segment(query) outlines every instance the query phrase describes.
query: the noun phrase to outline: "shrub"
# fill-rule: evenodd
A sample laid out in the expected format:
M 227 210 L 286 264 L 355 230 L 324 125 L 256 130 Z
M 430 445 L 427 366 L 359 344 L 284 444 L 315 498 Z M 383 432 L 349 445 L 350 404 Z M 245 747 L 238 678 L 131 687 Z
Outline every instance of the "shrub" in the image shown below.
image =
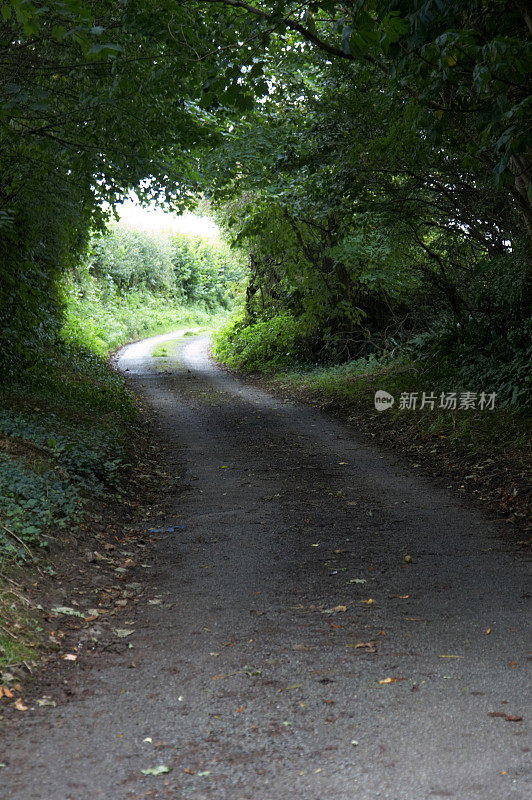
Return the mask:
M 242 316 L 233 319 L 217 331 L 214 338 L 213 354 L 232 368 L 264 372 L 282 369 L 302 363 L 309 359 L 312 350 L 311 343 L 313 334 L 304 318 L 296 319 L 288 313 L 268 320 L 262 320 L 252 323 Z

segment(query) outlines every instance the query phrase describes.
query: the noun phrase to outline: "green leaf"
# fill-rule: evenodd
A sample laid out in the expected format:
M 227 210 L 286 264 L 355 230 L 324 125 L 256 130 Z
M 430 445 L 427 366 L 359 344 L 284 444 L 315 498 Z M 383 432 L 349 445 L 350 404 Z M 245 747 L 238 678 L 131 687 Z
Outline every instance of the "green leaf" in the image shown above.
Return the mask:
M 66 32 L 66 28 L 62 25 L 55 25 L 52 29 L 52 37 L 55 41 L 60 42 L 65 38 Z
M 145 769 L 141 770 L 142 774 L 146 775 L 157 776 L 171 772 L 172 769 L 173 768 L 165 765 L 158 765 L 160 766 Z

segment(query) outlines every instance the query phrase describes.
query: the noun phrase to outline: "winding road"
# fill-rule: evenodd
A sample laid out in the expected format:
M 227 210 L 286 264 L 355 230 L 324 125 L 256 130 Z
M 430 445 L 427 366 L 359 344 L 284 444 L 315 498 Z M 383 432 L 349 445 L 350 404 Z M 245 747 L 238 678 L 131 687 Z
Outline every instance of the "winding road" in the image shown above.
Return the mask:
M 274 398 L 219 369 L 209 357 L 207 337 L 179 338 L 174 334 L 134 343 L 120 353 L 119 366 L 155 414 L 154 433 L 161 446 L 161 463 L 175 471 L 177 481 L 163 502 L 146 597 L 153 601 L 140 604 L 129 649 L 83 678 L 92 696 L 26 716 L 10 746 L 9 766 L 0 772 L 0 796 L 5 800 L 326 800 L 523 800 L 531 796 L 528 726 L 530 705 L 526 668 L 525 568 L 522 554 L 508 539 L 506 530 L 414 473 L 401 459 L 365 444 L 350 430 L 313 409 Z M 146 776 L 140 770 L 163 766 L 172 771 Z M 168 346 L 168 356 L 151 357 L 154 347 Z

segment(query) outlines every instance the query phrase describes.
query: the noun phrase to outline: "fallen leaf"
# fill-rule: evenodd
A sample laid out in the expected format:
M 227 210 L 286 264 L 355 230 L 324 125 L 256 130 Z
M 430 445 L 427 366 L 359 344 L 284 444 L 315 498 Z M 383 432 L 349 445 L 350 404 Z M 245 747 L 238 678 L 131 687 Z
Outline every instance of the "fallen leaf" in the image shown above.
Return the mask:
M 78 659 L 78 655 L 68 653 L 63 655 L 63 660 L 71 661 L 75 661 Z
M 285 687 L 281 688 L 276 691 L 281 692 L 282 692 L 291 690 L 299 688 L 303 687 L 302 686 L 302 684 L 297 684 L 299 685 L 292 685 Z
M 184 772 L 190 775 L 194 775 L 195 773 L 194 771 L 187 768 L 186 769 L 185 767 Z
M 368 600 L 364 600 L 360 601 L 359 602 L 370 605 L 373 604 L 377 603 L 376 602 L 374 599 L 370 598 Z
M 409 595 L 392 595 L 391 594 L 390 599 L 408 599 L 409 597 Z
M 488 635 L 491 634 L 491 628 L 488 627 L 486 630 L 484 635 Z
M 124 638 L 130 635 L 135 631 L 131 629 L 122 629 L 118 628 L 120 629 L 113 629 L 113 633 L 118 637 L 120 638 Z
M 509 722 L 518 722 L 522 721 L 523 717 L 519 715 L 514 715 L 503 712 L 499 712 L 495 711 L 496 712 L 488 712 L 488 716 L 496 718 L 501 718 Z
M 379 685 L 391 684 L 397 682 L 399 682 L 405 680 L 404 678 L 393 677 L 389 677 L 378 681 Z
M 8 698 L 13 698 L 14 696 L 13 692 L 8 688 L 6 687 L 0 687 L 0 697 L 2 697 L 2 694 Z
M 404 558 L 405 562 L 410 563 L 412 562 L 412 557 L 409 555 L 404 555 L 406 556 Z
M 309 651 L 314 649 L 313 647 L 305 644 L 294 644 L 291 648 L 295 651 Z
M 168 773 L 170 772 L 172 768 L 165 765 L 159 765 L 159 766 L 142 770 L 141 769 L 142 774 L 147 775 L 157 776 Z M 184 770 L 187 771 L 189 770 Z
M 355 578 L 347 581 L 348 584 L 364 584 L 368 581 L 366 579 L 356 578 Z
M 245 705 L 241 707 L 236 709 L 236 712 L 242 712 L 246 710 L 247 709 L 247 705 Z
M 341 613 L 347 611 L 347 606 L 343 605 L 337 605 L 335 607 L 323 610 L 324 611 L 322 613 L 326 614 Z
M 211 772 L 207 770 L 205 771 L 200 771 L 196 774 L 201 777 L 205 776 L 209 776 L 211 773 Z
M 244 666 L 244 673 L 249 676 L 251 677 L 256 676 L 260 676 L 263 674 L 262 670 L 255 668 L 246 666 L 245 668 Z
M 83 614 L 73 608 L 64 606 L 59 606 L 51 608 L 51 613 L 67 615 L 81 617 L 83 618 Z
M 14 706 L 17 710 L 22 711 L 27 711 L 29 707 L 25 705 L 21 698 L 18 698 L 14 704 Z
M 346 647 L 351 647 L 356 649 L 360 648 L 364 648 L 365 649 L 369 652 L 376 652 L 375 642 L 358 642 L 360 643 L 346 645 Z
M 48 696 L 44 696 L 40 699 L 37 699 L 37 705 L 38 705 L 42 707 L 47 706 L 56 707 L 57 703 Z
M 438 655 L 438 657 L 442 658 L 446 658 L 461 659 L 465 657 L 461 655 Z

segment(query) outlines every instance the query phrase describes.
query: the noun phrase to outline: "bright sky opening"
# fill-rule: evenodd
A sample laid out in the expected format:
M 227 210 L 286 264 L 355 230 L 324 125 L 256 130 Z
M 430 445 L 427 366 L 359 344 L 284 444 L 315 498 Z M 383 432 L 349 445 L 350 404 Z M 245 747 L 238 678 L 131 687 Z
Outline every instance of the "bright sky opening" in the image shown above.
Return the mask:
M 130 198 L 121 204 L 117 208 L 121 223 L 136 230 L 142 230 L 151 233 L 181 233 L 217 241 L 220 237 L 220 232 L 218 227 L 212 219 L 188 212 L 181 216 L 164 210 L 154 205 L 143 207 L 134 195 Z

